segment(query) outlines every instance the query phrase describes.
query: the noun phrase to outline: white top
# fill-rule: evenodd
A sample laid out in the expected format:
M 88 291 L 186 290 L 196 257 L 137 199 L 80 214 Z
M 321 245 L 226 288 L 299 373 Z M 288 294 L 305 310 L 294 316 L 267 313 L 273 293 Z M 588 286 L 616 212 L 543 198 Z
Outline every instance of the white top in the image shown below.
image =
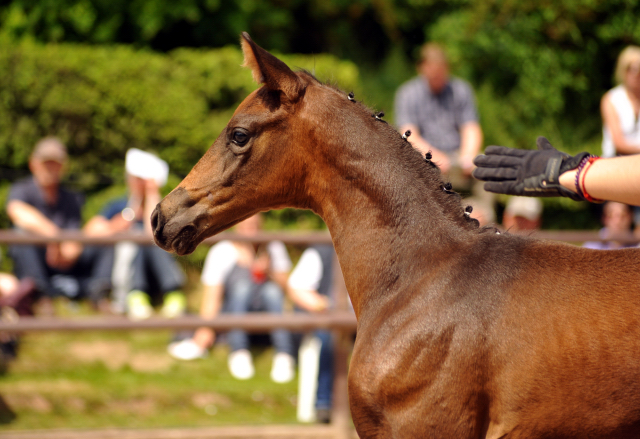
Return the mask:
M 617 114 L 623 135 L 628 142 L 634 144 L 640 144 L 640 124 L 635 115 L 633 107 L 626 90 L 623 85 L 619 85 L 607 92 L 607 95 Z M 605 125 L 603 128 L 602 157 L 616 157 L 616 151 L 610 131 Z
M 318 291 L 323 273 L 323 265 L 321 257 L 318 251 L 314 248 L 307 248 L 303 253 L 298 263 L 288 279 L 288 286 L 294 289 Z
M 201 276 L 201 280 L 204 285 L 210 286 L 224 284 L 238 261 L 238 251 L 232 242 L 228 240 L 224 240 L 213 246 L 209 251 L 205 260 Z M 281 241 L 273 241 L 266 246 L 270 257 L 271 269 L 274 272 L 288 272 L 291 268 L 291 262 L 285 246 Z

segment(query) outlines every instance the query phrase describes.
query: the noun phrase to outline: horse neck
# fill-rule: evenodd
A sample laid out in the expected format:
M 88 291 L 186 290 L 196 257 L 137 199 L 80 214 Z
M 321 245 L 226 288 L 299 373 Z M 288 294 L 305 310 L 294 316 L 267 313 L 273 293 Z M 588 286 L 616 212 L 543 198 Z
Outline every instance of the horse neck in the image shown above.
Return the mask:
M 456 248 L 473 236 L 473 226 L 465 217 L 457 195 L 451 195 L 443 191 L 439 170 L 425 162 L 421 156 L 389 126 L 379 121 L 360 120 L 357 132 L 367 133 L 366 137 L 360 136 L 331 138 L 325 133 L 316 139 L 314 149 L 318 164 L 309 174 L 307 189 L 312 199 L 310 205 L 327 223 L 343 271 L 346 284 L 357 316 L 366 309 L 369 303 L 379 305 L 381 301 L 392 300 L 393 296 L 410 287 L 410 283 L 434 270 L 454 254 Z M 340 132 L 341 125 L 347 128 L 348 118 L 346 123 L 331 124 L 333 133 Z M 354 132 L 352 125 L 347 132 Z

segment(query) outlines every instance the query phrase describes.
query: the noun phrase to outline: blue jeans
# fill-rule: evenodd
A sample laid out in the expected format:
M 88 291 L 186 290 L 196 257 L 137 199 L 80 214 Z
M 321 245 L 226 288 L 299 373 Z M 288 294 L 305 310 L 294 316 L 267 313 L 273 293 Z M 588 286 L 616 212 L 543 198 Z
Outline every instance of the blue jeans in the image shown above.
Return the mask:
M 284 295 L 282 290 L 275 282 L 269 281 L 259 285 L 253 282 L 247 269 L 247 275 L 227 283 L 225 292 L 226 298 L 225 311 L 232 314 L 245 314 L 249 312 L 265 311 L 272 313 L 282 314 L 283 310 Z M 292 341 L 290 332 L 282 329 L 277 329 L 270 332 L 271 340 L 277 352 L 292 354 Z M 249 348 L 249 336 L 244 330 L 231 330 L 227 336 L 231 351 Z
M 314 333 L 322 342 L 320 353 L 316 400 L 316 409 L 330 409 L 332 405 L 332 397 L 334 370 L 334 360 L 332 335 L 330 331 L 319 330 Z

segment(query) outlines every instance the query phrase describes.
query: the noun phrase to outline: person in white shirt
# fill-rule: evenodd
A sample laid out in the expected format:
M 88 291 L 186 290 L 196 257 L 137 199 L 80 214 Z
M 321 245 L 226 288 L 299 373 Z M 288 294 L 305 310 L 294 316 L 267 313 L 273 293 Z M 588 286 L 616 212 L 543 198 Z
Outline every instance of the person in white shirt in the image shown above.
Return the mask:
M 210 249 L 206 258 L 201 277 L 204 288 L 204 292 L 200 310 L 201 317 L 211 319 L 221 311 L 236 314 L 243 314 L 253 311 L 264 311 L 281 314 L 283 310 L 284 291 L 291 266 L 291 262 L 284 244 L 278 241 L 270 242 L 267 246 L 255 248 L 252 244 L 244 242 L 221 241 Z M 238 379 L 250 379 L 255 373 L 251 354 L 249 350 L 249 336 L 244 330 L 233 330 L 228 333 L 228 341 L 230 349 L 228 364 L 231 375 Z M 294 363 L 292 341 L 289 331 L 279 329 L 271 332 L 271 339 L 276 351 L 271 372 L 271 379 L 276 382 L 288 382 L 294 378 Z M 172 356 L 182 359 L 194 359 L 204 355 L 215 339 L 215 334 L 210 328 L 199 328 L 191 339 L 171 344 L 168 349 Z M 237 233 L 247 236 L 253 236 L 259 231 L 261 220 L 258 214 L 236 225 Z
M 639 120 L 640 108 L 640 47 L 634 46 L 629 46 L 622 51 L 618 58 L 615 74 L 618 85 L 606 93 L 601 100 L 601 112 L 603 120 L 603 130 L 602 157 L 612 157 L 619 155 L 640 154 L 640 124 Z
M 298 308 L 308 312 L 317 313 L 323 312 L 330 309 L 333 284 L 333 266 L 336 256 L 332 245 L 328 244 L 310 246 L 305 250 L 288 280 L 290 298 Z M 321 342 L 319 357 L 317 384 L 317 388 L 315 396 L 315 417 L 317 422 L 324 423 L 330 422 L 333 382 L 333 346 L 331 332 L 326 330 L 318 330 L 313 333 Z

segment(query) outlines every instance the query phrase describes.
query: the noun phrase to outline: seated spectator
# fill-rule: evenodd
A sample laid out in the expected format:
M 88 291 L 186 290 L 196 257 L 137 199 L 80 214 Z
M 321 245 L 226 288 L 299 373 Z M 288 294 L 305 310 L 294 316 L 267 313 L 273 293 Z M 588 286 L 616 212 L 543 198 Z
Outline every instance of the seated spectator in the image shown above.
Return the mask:
M 127 178 L 128 194 L 109 203 L 100 214 L 92 218 L 85 227 L 85 233 L 94 236 L 107 236 L 130 230 L 137 230 L 151 236 L 150 215 L 161 198 L 159 188 L 166 183 L 168 172 L 167 163 L 151 154 L 132 148 L 127 153 L 125 163 Z M 146 319 L 152 315 L 153 309 L 150 294 L 163 303 L 161 314 L 169 319 L 183 314 L 186 309 L 186 299 L 181 290 L 185 281 L 185 276 L 172 255 L 154 245 L 135 246 L 129 272 L 121 274 L 128 279 L 130 290 L 126 297 L 126 306 L 128 317 L 134 320 Z
M 290 297 L 298 309 L 314 313 L 324 312 L 331 307 L 331 301 L 333 282 L 333 272 L 335 257 L 335 252 L 331 244 L 313 246 L 305 250 L 290 277 L 288 284 Z M 326 330 L 316 330 L 313 335 L 321 341 L 315 403 L 315 421 L 322 423 L 330 423 L 333 383 L 333 346 L 331 332 Z M 307 384 L 301 382 L 300 386 Z
M 633 219 L 631 207 L 625 204 L 617 202 L 609 201 L 604 204 L 601 220 L 604 227 L 600 230 L 600 234 L 603 238 L 613 234 L 631 234 Z M 636 244 L 611 241 L 602 242 L 600 241 L 585 242 L 583 246 L 587 248 L 604 250 L 615 249 L 630 247 L 635 247 Z
M 34 283 L 30 278 L 26 278 L 21 281 L 16 278 L 13 274 L 0 272 L 0 319 L 4 322 L 12 321 L 20 316 L 28 316 L 33 315 L 33 295 L 35 287 Z M 0 373 L 6 369 L 7 362 L 15 359 L 17 355 L 19 339 L 17 334 L 7 333 L 0 333 Z
M 251 244 L 243 242 L 222 241 L 211 248 L 206 258 L 201 278 L 204 288 L 200 314 L 204 318 L 214 318 L 220 311 L 236 314 L 244 314 L 250 312 L 264 311 L 281 314 L 283 310 L 284 294 L 288 273 L 291 268 L 291 262 L 283 243 L 275 241 L 257 249 Z M 294 376 L 294 364 L 291 335 L 288 331 L 280 329 L 271 332 L 271 339 L 276 351 L 272 364 L 271 377 L 273 381 L 281 383 L 291 381 Z M 244 330 L 232 330 L 228 334 L 230 349 L 228 364 L 231 375 L 238 379 L 250 379 L 254 374 L 252 356 L 249 350 L 249 336 Z M 214 332 L 208 328 L 199 328 L 193 338 L 169 345 L 169 353 L 174 357 L 186 360 L 201 357 L 213 343 L 215 336 Z M 255 235 L 260 229 L 261 218 L 258 214 L 238 224 L 236 228 L 237 233 L 250 237 Z
M 528 197 L 511 197 L 508 202 L 503 215 L 503 227 L 508 231 L 516 231 L 539 230 L 542 223 L 542 213 L 543 207 L 542 203 L 538 198 Z
M 58 296 L 65 296 L 72 299 L 89 298 L 96 307 L 103 305 L 109 290 L 113 255 L 109 248 L 101 247 L 83 247 L 80 243 L 65 241 L 44 246 L 28 245 L 15 245 L 10 247 L 10 255 L 14 262 L 15 273 L 20 280 L 31 278 L 47 306 L 43 307 L 47 313 L 52 313 L 51 298 Z M 60 140 L 48 136 L 37 143 L 29 159 L 29 167 L 33 175 L 12 185 L 8 196 L 7 213 L 14 226 L 20 230 L 53 238 L 63 229 L 79 229 L 81 225 L 81 199 L 79 195 L 68 190 L 60 184 L 68 158 L 66 148 Z

